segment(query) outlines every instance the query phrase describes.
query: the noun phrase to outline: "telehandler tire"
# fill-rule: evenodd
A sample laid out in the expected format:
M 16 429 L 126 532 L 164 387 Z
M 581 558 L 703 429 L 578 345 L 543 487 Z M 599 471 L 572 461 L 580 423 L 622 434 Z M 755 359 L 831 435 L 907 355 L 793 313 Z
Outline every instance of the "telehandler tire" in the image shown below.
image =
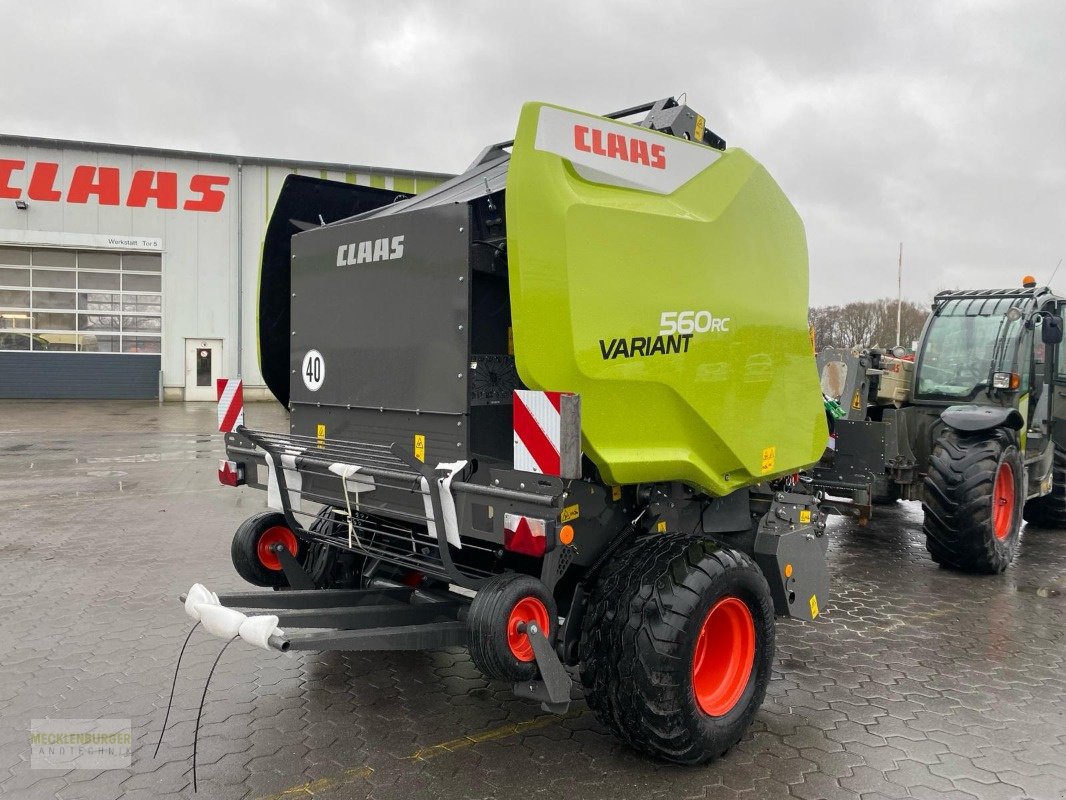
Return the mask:
M 542 582 L 528 575 L 516 573 L 506 573 L 489 579 L 478 591 L 469 607 L 467 621 L 470 631 L 468 650 L 475 665 L 487 678 L 514 681 L 528 681 L 536 676 L 537 670 L 532 646 L 527 636 L 517 628 L 520 622 L 536 621 L 550 642 L 554 645 L 558 624 L 558 611 L 554 598 Z
M 927 548 L 935 562 L 948 568 L 977 573 L 1000 573 L 1011 563 L 1019 540 L 1025 491 L 1024 465 L 1015 434 L 1004 429 L 967 435 L 949 429 L 944 432 L 934 445 L 923 487 L 924 530 Z
M 631 747 L 678 764 L 700 764 L 721 756 L 744 735 L 763 700 L 770 679 L 775 638 L 772 596 L 763 574 L 748 556 L 705 539 L 682 534 L 658 534 L 642 537 L 608 563 L 596 584 L 584 617 L 581 644 L 581 673 L 588 704 L 600 721 Z
M 1056 446 L 1054 451 L 1053 474 L 1053 479 L 1051 492 L 1045 496 L 1029 500 L 1024 507 L 1023 516 L 1026 521 L 1044 527 L 1066 529 L 1066 451 Z

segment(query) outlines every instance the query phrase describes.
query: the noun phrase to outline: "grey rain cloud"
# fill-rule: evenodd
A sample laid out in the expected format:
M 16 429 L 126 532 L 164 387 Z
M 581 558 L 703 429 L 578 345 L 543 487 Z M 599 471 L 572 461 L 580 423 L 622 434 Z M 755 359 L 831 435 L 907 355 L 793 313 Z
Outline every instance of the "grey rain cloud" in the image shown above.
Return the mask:
M 1066 185 L 1066 5 L 1060 2 L 769 2 L 406 2 L 241 0 L 144 3 L 0 0 L 1 130 L 7 133 L 459 172 L 484 144 L 511 137 L 523 101 L 545 100 L 602 112 L 682 91 L 715 131 L 757 156 L 784 187 L 806 222 L 811 258 L 811 302 L 818 305 L 894 294 L 897 242 L 904 241 L 904 295 L 923 302 L 940 288 L 974 285 L 1014 285 L 1026 271 L 1046 280 L 1066 249 L 1063 214 Z M 1066 290 L 1066 266 L 1054 282 Z

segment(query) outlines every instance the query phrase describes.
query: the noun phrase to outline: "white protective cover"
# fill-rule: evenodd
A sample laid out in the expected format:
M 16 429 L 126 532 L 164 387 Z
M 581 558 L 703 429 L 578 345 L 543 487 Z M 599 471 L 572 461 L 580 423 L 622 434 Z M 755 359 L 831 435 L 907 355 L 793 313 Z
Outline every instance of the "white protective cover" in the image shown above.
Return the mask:
M 190 588 L 186 595 L 186 600 L 184 606 L 185 611 L 187 615 L 196 621 L 201 621 L 201 616 L 197 606 L 204 605 L 221 605 L 217 594 L 210 592 L 206 587 L 199 583 L 195 583 Z
M 439 463 L 436 469 L 449 471 L 445 477 L 437 479 L 441 499 L 443 520 L 446 541 L 458 549 L 462 548 L 457 521 L 457 517 L 454 500 L 450 487 L 455 475 L 465 467 L 468 462 L 464 460 L 455 462 Z M 437 538 L 437 529 L 433 514 L 432 502 L 429 493 L 429 485 L 427 479 L 421 478 L 421 485 L 427 522 L 428 534 L 433 538 Z
M 214 636 L 225 639 L 230 639 L 238 635 L 241 627 L 247 618 L 245 614 L 234 609 L 219 605 L 207 604 L 201 604 L 196 608 L 200 614 L 201 624 Z
M 273 615 L 258 615 L 249 617 L 240 625 L 239 632 L 240 637 L 248 643 L 266 650 L 273 650 L 268 643 L 269 637 L 275 634 L 280 635 L 284 634 L 277 626 L 279 621 L 278 617 Z
M 296 513 L 302 509 L 301 501 L 302 475 L 296 468 L 295 461 L 300 451 L 289 451 L 281 455 L 282 467 L 285 471 L 285 479 L 289 494 L 289 501 L 291 509 Z M 269 453 L 265 453 L 265 459 L 268 470 L 267 493 L 267 504 L 269 508 L 279 511 L 283 510 L 281 500 L 280 489 L 276 473 L 276 467 L 272 457 Z

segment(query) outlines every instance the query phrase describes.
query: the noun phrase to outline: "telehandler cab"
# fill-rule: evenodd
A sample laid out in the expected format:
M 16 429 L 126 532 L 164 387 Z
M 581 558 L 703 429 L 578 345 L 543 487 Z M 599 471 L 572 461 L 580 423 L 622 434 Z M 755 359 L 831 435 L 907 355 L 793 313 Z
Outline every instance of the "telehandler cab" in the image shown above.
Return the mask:
M 902 351 L 825 349 L 817 357 L 824 395 L 839 402 L 846 415 L 831 424 L 834 446 L 814 471 L 814 487 L 828 495 L 851 498 L 852 504 L 826 500 L 828 506 L 866 521 L 874 505 L 902 499 L 922 501 L 927 550 L 939 565 L 964 571 L 999 573 L 1013 560 L 1023 519 L 1044 525 L 1066 528 L 1066 368 L 1062 363 L 1062 299 L 1027 276 L 1021 289 L 957 290 L 938 293 L 914 355 L 908 358 Z
M 241 525 L 232 542 L 232 562 L 245 580 L 270 590 L 217 597 L 198 584 L 185 598 L 186 610 L 210 630 L 276 650 L 404 650 L 463 645 L 486 677 L 511 681 L 517 694 L 561 712 L 572 699 L 570 667 L 579 668 L 588 704 L 603 723 L 631 746 L 676 762 L 700 763 L 721 755 L 743 735 L 766 694 L 774 651 L 775 613 L 813 621 L 827 602 L 825 515 L 797 473 L 819 461 L 828 433 L 807 333 L 808 264 L 803 223 L 777 185 L 750 154 L 725 145 L 690 108 L 669 98 L 601 117 L 537 102 L 523 107 L 515 141 L 489 146 L 462 175 L 417 197 L 300 176 L 288 177 L 268 228 L 261 275 L 260 340 L 262 375 L 290 413 L 290 430 L 274 433 L 238 424 L 228 434 L 220 481 L 266 489 L 269 508 Z

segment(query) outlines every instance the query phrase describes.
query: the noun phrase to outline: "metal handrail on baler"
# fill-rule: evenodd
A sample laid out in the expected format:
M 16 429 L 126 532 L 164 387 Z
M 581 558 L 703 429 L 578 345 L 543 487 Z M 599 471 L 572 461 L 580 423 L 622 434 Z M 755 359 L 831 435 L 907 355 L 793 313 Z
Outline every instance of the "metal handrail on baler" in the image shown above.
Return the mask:
M 234 431 L 270 456 L 280 496 L 281 511 L 291 529 L 305 540 L 323 542 L 335 547 L 340 545 L 335 538 L 320 535 L 300 524 L 292 507 L 281 454 L 292 457 L 295 468 L 301 472 L 348 480 L 328 471 L 333 464 L 358 465 L 358 474 L 387 482 L 382 486 L 425 495 L 429 500 L 432 516 L 407 512 L 393 508 L 379 508 L 361 500 L 360 509 L 369 507 L 384 517 L 429 527 L 434 522 L 436 547 L 440 566 L 423 558 L 363 546 L 351 549 L 369 556 L 390 559 L 404 566 L 429 572 L 465 588 L 476 590 L 490 576 L 486 573 L 472 575 L 459 568 L 452 558 L 445 533 L 441 494 L 444 490 L 439 481 L 441 471 L 420 462 L 395 445 L 349 442 L 255 430 L 240 426 Z M 380 529 L 371 529 L 352 519 L 352 524 L 369 535 L 394 535 Z M 301 497 L 326 504 L 327 498 L 301 491 Z M 543 496 L 531 495 L 542 502 Z M 418 546 L 411 538 L 412 547 Z

